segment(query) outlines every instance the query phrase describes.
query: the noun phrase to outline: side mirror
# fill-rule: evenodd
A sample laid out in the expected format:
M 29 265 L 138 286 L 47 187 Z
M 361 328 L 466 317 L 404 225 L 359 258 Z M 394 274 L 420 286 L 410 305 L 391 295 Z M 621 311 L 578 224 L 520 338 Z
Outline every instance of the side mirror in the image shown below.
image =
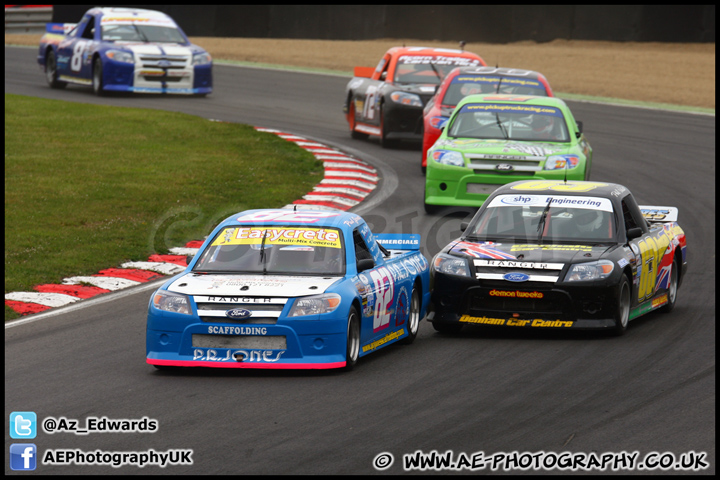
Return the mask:
M 637 227 L 633 228 L 630 228 L 627 232 L 627 236 L 628 240 L 631 240 L 642 236 L 643 233 L 641 228 Z
M 382 72 L 380 76 L 380 80 L 385 80 L 387 77 L 387 71 L 383 71 L 385 72 Z
M 187 255 L 186 258 L 186 265 L 189 265 L 192 261 L 194 259 L 194 255 Z
M 576 138 L 580 138 L 582 136 L 583 130 L 583 123 L 579 121 L 575 123 L 577 123 L 578 130 L 576 133 Z
M 461 222 L 460 227 L 461 231 L 465 231 L 469 225 L 469 222 Z
M 375 264 L 373 259 L 362 259 L 357 261 L 357 267 L 358 273 L 374 268 Z

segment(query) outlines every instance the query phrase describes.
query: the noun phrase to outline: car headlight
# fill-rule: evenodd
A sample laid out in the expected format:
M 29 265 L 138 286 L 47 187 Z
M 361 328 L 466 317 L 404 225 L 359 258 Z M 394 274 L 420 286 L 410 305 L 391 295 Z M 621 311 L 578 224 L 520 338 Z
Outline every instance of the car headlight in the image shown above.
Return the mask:
M 438 129 L 442 129 L 447 123 L 449 119 L 449 117 L 443 116 L 435 116 L 430 118 L 429 123 L 430 127 Z
M 553 155 L 548 157 L 545 163 L 544 170 L 561 170 L 566 168 L 571 169 L 576 168 L 580 163 L 580 158 L 576 155 Z
M 466 259 L 445 254 L 439 252 L 433 260 L 433 267 L 436 272 L 452 275 L 470 277 L 470 271 L 468 263 Z
M 405 92 L 394 92 L 389 96 L 394 102 L 409 106 L 423 107 L 421 98 L 418 95 Z
M 170 312 L 190 315 L 192 313 L 189 300 L 186 295 L 176 293 L 163 290 L 158 290 L 153 297 L 153 304 L 157 309 Z
M 130 52 L 119 50 L 110 50 L 106 52 L 106 56 L 111 59 L 118 62 L 133 64 L 134 60 L 133 54 Z
M 432 150 L 429 154 L 435 162 L 447 165 L 463 167 L 465 166 L 464 158 L 462 153 L 454 151 L 446 150 Z
M 573 265 L 568 272 L 566 276 L 565 281 L 569 282 L 574 281 L 593 281 L 607 278 L 612 272 L 614 268 L 614 263 L 607 260 L 601 260 L 593 262 L 584 263 Z
M 209 64 L 212 62 L 212 58 L 210 54 L 206 52 L 202 52 L 204 53 L 194 54 L 193 57 L 193 65 L 204 65 Z
M 339 294 L 329 293 L 331 294 L 326 294 L 297 298 L 287 317 L 291 317 L 313 315 L 318 315 L 332 312 L 338 308 L 341 302 L 341 298 Z

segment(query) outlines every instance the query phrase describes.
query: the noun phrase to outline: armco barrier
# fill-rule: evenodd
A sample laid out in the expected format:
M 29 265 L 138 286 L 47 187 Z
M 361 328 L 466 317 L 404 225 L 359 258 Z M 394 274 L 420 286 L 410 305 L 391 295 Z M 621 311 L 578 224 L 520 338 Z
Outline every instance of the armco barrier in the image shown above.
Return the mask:
M 345 40 L 396 39 L 505 43 L 528 40 L 544 42 L 556 39 L 655 42 L 715 42 L 715 4 L 707 5 L 145 5 L 144 8 L 164 11 L 174 18 L 188 35 L 195 36 Z M 88 7 L 80 5 L 56 5 L 53 22 L 76 23 Z
M 5 33 L 22 33 L 35 34 L 44 32 L 46 23 L 51 22 L 53 15 L 53 7 L 50 5 L 7 5 L 5 9 Z

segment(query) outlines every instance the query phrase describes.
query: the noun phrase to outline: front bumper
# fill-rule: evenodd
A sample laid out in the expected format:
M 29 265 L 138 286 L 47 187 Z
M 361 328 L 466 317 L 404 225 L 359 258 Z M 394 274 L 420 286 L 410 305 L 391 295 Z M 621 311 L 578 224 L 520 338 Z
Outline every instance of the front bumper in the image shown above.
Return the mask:
M 146 343 L 147 363 L 160 366 L 268 369 L 325 369 L 340 368 L 346 366 L 346 319 L 329 314 L 315 317 L 305 317 L 301 320 L 278 318 L 277 323 L 272 325 L 231 323 L 220 320 L 210 322 L 193 316 L 163 312 L 152 309 L 148 315 Z
M 470 324 L 530 328 L 581 329 L 601 329 L 612 328 L 615 324 L 614 315 L 618 301 L 617 286 L 603 282 L 589 282 L 585 284 L 566 283 L 526 282 L 521 284 L 505 281 L 484 281 L 444 274 L 436 272 L 434 288 L 428 321 L 449 324 L 463 325 Z
M 208 94 L 212 92 L 212 64 L 201 65 L 175 69 L 165 69 L 153 67 L 147 67 L 140 64 L 131 64 L 109 61 L 104 66 L 103 72 L 104 90 L 122 92 L 149 93 L 182 94 L 188 95 L 197 94 Z
M 425 196 L 425 203 L 431 205 L 440 205 L 470 207 L 480 207 L 492 192 L 502 185 L 521 180 L 563 180 L 566 172 L 546 170 L 536 172 L 532 174 L 525 174 L 475 173 L 480 172 L 469 168 L 448 166 L 430 160 L 427 164 Z M 577 168 L 568 171 L 567 180 L 584 180 L 584 170 Z

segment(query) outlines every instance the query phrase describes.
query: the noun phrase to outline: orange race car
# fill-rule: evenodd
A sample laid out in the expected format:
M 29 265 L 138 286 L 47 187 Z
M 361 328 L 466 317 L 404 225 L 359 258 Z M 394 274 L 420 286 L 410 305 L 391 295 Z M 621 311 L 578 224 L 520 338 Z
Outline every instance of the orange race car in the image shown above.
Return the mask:
M 485 66 L 485 61 L 474 53 L 462 50 L 420 47 L 393 47 L 386 52 L 376 67 L 355 67 L 354 77 L 347 85 L 343 112 L 346 114 L 352 138 L 363 139 L 372 136 L 378 136 L 383 147 L 392 146 L 402 139 L 420 140 L 422 136 L 423 107 L 434 94 L 445 75 L 456 67 Z

